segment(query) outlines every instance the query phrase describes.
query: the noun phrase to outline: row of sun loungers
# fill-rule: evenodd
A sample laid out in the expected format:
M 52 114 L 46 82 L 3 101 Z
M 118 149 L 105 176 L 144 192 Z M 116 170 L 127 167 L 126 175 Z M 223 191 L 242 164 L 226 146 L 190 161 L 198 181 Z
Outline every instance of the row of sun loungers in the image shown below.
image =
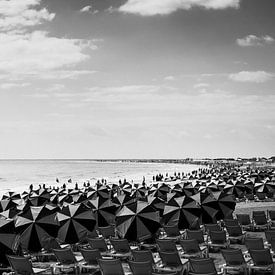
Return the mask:
M 37 268 L 35 258 L 42 255 L 16 256 L 8 256 L 11 267 L 17 274 L 25 274 L 23 275 L 42 273 L 52 274 L 69 269 L 73 269 L 75 274 L 84 273 L 94 274 L 113 275 L 120 275 L 175 274 L 206 275 L 225 274 L 232 271 L 242 272 L 245 274 L 261 274 L 258 272 L 267 271 L 273 272 L 273 255 L 275 255 L 275 230 L 265 230 L 266 242 L 261 238 L 248 238 L 243 230 L 241 222 L 242 220 L 238 214 L 236 219 L 226 219 L 219 223 L 211 224 L 205 224 L 202 228 L 195 230 L 188 230 L 180 231 L 176 226 L 170 225 L 164 227 L 155 244 L 151 244 L 146 249 L 146 243 L 131 244 L 125 239 L 118 239 L 116 236 L 115 228 L 111 226 L 100 228 L 99 235 L 87 239 L 87 243 L 79 244 L 73 247 L 68 246 L 55 248 L 49 253 L 44 255 L 50 258 L 55 258 L 55 262 L 49 261 L 49 268 Z M 217 270 L 213 261 L 209 256 L 209 250 L 221 252 L 225 261 Z M 231 243 L 237 241 L 245 244 L 246 250 L 236 249 L 230 247 Z M 253 213 L 253 217 L 256 216 L 261 213 Z

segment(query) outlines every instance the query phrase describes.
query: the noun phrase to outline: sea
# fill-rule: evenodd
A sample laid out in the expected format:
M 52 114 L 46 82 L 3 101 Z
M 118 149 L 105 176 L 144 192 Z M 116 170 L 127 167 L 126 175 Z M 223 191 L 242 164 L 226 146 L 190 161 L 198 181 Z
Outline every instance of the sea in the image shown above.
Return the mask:
M 0 195 L 10 191 L 22 192 L 29 189 L 29 185 L 33 184 L 35 190 L 40 185 L 46 184 L 46 186 L 60 186 L 66 183 L 68 187 L 74 187 L 76 182 L 80 188 L 84 184 L 82 183 L 89 181 L 91 185 L 95 184 L 97 180 L 106 179 L 108 183 L 117 183 L 121 178 L 122 182 L 125 178 L 128 182 L 137 183 L 141 183 L 144 176 L 146 183 L 151 183 L 153 176 L 160 173 L 165 175 L 167 173 L 172 176 L 175 173 L 188 173 L 199 168 L 201 166 L 189 164 L 150 162 L 115 161 L 76 160 L 0 160 Z

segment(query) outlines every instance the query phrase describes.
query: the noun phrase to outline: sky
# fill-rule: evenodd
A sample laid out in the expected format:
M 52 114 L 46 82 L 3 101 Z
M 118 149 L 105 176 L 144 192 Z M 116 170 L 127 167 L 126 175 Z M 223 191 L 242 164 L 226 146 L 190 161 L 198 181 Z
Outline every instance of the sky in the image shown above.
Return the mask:
M 269 0 L 23 0 L 0 0 L 0 159 L 15 158 L 165 158 L 237 157 L 275 156 L 275 0 Z

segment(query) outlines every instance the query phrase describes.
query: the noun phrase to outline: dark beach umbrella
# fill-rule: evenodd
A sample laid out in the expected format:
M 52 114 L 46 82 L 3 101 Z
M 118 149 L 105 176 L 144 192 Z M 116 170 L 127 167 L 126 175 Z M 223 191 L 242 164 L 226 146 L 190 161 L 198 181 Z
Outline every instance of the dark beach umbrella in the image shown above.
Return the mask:
M 252 180 L 248 179 L 247 178 L 244 182 L 245 189 L 245 193 L 252 194 L 253 194 L 254 188 L 254 182 Z
M 147 203 L 142 201 L 137 201 L 133 203 L 126 205 L 117 213 L 116 218 L 116 227 L 118 234 L 121 238 L 125 238 L 131 241 L 140 241 L 151 238 L 153 236 L 154 236 L 160 227 L 159 218 L 158 212 L 151 206 Z
M 215 223 L 216 221 L 216 216 L 218 212 L 218 205 L 216 200 L 212 193 L 204 192 L 200 192 L 190 197 L 194 200 L 200 205 L 201 209 L 201 215 L 202 223 Z
M 86 206 L 82 204 L 76 205 L 66 205 L 62 207 L 61 211 L 57 213 L 57 217 L 60 224 L 60 228 L 58 232 L 58 238 L 64 243 L 74 244 L 87 237 L 95 228 L 96 222 L 95 217 L 91 209 Z
M 49 202 L 51 197 L 51 196 L 48 190 L 46 189 L 41 188 L 31 193 L 26 199 L 26 203 L 31 205 L 32 206 L 41 206 Z
M 147 193 L 147 189 L 145 187 L 141 186 L 137 186 L 132 189 L 131 197 L 139 199 L 139 198 L 143 198 L 145 197 Z
M 150 188 L 149 193 L 150 194 L 151 194 L 156 197 L 159 197 L 165 200 L 171 188 L 165 183 L 155 183 L 157 184 L 152 184 L 154 185 Z
M 97 225 L 97 226 L 102 227 L 107 226 L 111 224 L 114 224 L 115 220 L 115 214 L 117 209 L 118 209 L 116 205 L 109 199 L 108 199 L 104 201 L 100 201 L 100 199 L 98 196 L 96 199 L 90 200 L 85 203 L 88 207 L 92 209 L 96 217 Z
M 174 198 L 166 205 L 165 206 L 163 214 L 163 222 L 166 224 L 177 224 L 179 229 L 183 229 L 196 227 L 196 225 L 200 222 L 201 216 L 201 211 L 200 207 L 196 202 L 196 201 L 191 198 L 186 196 L 181 196 L 183 197 Z
M 236 199 L 235 201 L 234 195 L 225 193 L 221 191 L 217 191 L 212 193 L 216 200 L 217 200 L 218 206 L 218 212 L 216 216 L 218 221 L 219 220 L 226 218 L 231 218 L 233 213 L 235 209 L 236 203 Z
M 13 219 L 17 214 L 21 212 L 21 211 L 16 208 L 17 207 L 12 207 L 14 208 L 11 208 L 2 212 L 0 212 L 0 215 L 3 217 L 7 219 Z
M 16 234 L 4 233 L 0 233 L 0 266 L 1 264 L 6 266 L 10 264 L 8 262 L 6 256 L 7 255 L 14 255 L 17 249 L 17 245 L 19 236 Z
M 0 234 L 11 233 L 15 233 L 15 227 L 14 220 L 8 219 L 10 220 L 6 219 L 0 219 Z
M 116 205 L 117 209 L 121 208 L 122 206 L 127 204 L 132 203 L 136 200 L 130 197 L 131 196 L 124 194 L 122 194 L 114 197 L 113 196 L 112 202 Z
M 17 202 L 16 204 L 13 200 L 7 199 L 2 199 L 4 200 L 0 200 L 0 212 L 16 207 L 17 207 Z
M 21 199 L 21 197 L 20 193 L 14 192 L 8 191 L 10 192 L 5 193 L 2 197 L 2 199 L 12 200 L 16 200 Z
M 149 195 L 146 197 L 146 201 L 147 201 L 149 205 L 153 206 L 159 213 L 160 217 L 164 216 L 163 215 L 163 213 L 165 206 L 165 201 L 162 199 L 158 197 L 154 197 L 153 195 Z
M 20 242 L 23 249 L 34 252 L 40 251 L 43 247 L 42 242 L 43 244 L 43 239 L 47 238 L 50 236 L 54 237 L 57 235 L 57 231 L 59 226 L 56 216 L 55 209 L 47 206 L 43 206 L 37 207 L 31 206 L 23 211 L 23 212 L 17 215 L 15 222 L 15 227 L 17 232 L 20 233 Z

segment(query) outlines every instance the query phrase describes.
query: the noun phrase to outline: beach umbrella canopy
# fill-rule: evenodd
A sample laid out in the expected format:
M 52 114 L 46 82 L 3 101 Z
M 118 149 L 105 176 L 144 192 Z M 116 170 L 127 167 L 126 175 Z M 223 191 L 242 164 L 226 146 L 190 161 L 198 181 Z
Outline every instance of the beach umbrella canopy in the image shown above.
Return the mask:
M 196 227 L 199 222 L 200 224 L 201 214 L 201 209 L 197 202 L 191 198 L 186 196 L 181 196 L 183 197 L 174 198 L 166 205 L 165 206 L 163 214 L 163 222 L 166 224 L 177 224 L 179 229 L 183 229 Z
M 95 229 L 96 221 L 95 217 L 91 209 L 90 209 L 82 203 L 77 205 L 64 205 L 61 210 L 57 214 L 57 218 L 60 224 L 60 228 L 58 232 L 58 238 L 64 243 L 74 244 L 85 238 Z
M 8 199 L 4 199 L 0 200 L 0 212 L 13 208 L 17 206 L 17 203 L 12 200 Z
M 7 260 L 6 255 L 12 255 L 16 253 L 18 248 L 17 244 L 18 244 L 19 235 L 18 235 L 14 233 L 0 233 L 0 266 L 1 264 L 5 265 L 9 265 L 9 263 Z
M 167 184 L 162 182 L 163 183 L 157 183 L 153 184 L 149 191 L 149 194 L 152 194 L 153 196 L 161 198 L 165 200 L 171 188 Z
M 15 226 L 16 230 L 20 235 L 20 241 L 22 248 L 28 251 L 35 252 L 40 251 L 43 247 L 42 243 L 44 238 L 51 236 L 56 237 L 59 226 L 58 222 L 56 218 L 56 209 L 49 206 L 43 206 L 37 207 L 31 206 L 23 211 L 23 212 L 18 214 L 15 220 Z
M 112 202 L 116 205 L 118 209 L 122 207 L 122 206 L 126 204 L 132 203 L 136 200 L 130 197 L 131 196 L 124 194 L 120 194 L 122 195 L 115 196 L 113 197 Z
M 160 217 L 164 216 L 163 215 L 163 213 L 165 206 L 165 201 L 162 199 L 158 197 L 154 197 L 153 195 L 147 195 L 149 196 L 145 196 L 147 197 L 145 198 L 149 205 L 153 206 L 159 213 Z
M 2 199 L 12 200 L 16 200 L 21 199 L 21 197 L 20 193 L 9 191 L 10 192 L 6 192 L 2 197 Z
M 41 188 L 31 193 L 26 199 L 26 203 L 31 205 L 32 206 L 41 206 L 49 202 L 51 197 L 50 193 L 47 189 Z
M 118 234 L 121 238 L 125 238 L 131 241 L 140 241 L 148 239 L 155 235 L 160 227 L 160 222 L 159 215 L 155 208 L 151 206 L 147 203 L 142 201 L 137 201 L 133 203 L 123 206 L 121 210 L 117 213 L 116 218 L 116 227 Z
M 115 214 L 118 208 L 117 207 L 113 202 L 109 199 L 102 201 L 98 196 L 96 199 L 90 200 L 85 203 L 88 207 L 92 209 L 95 215 L 97 223 L 97 226 L 102 227 L 107 226 L 114 223 L 115 219 Z
M 220 220 L 226 218 L 231 218 L 233 213 L 235 209 L 236 203 L 234 196 L 235 195 L 225 193 L 221 191 L 217 191 L 212 193 L 216 200 L 217 200 L 218 206 L 218 212 L 216 216 L 217 220 Z
M 201 215 L 202 223 L 215 223 L 216 221 L 216 216 L 218 212 L 218 207 L 217 202 L 215 198 L 212 194 L 210 191 L 210 193 L 206 192 L 200 192 L 190 197 L 194 200 L 200 205 L 201 209 Z

